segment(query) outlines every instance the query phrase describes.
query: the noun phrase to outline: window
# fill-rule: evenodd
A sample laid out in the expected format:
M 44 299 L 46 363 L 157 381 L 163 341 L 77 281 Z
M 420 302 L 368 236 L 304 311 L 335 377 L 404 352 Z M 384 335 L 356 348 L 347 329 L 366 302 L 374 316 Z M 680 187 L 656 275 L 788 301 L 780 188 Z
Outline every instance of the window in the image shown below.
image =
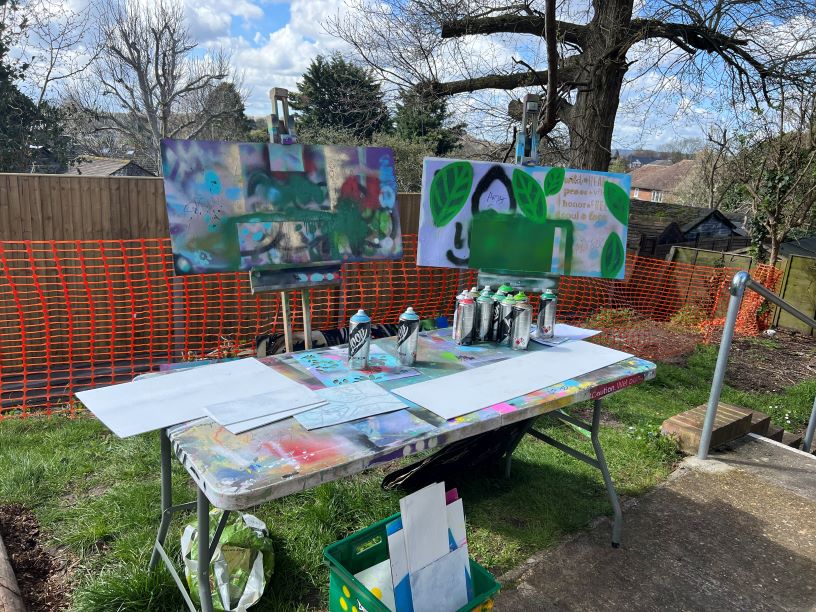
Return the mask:
M 653 190 L 651 196 L 652 194 L 651 200 L 652 202 L 661 203 L 663 202 L 663 192 L 658 190 Z
M 634 188 L 632 197 L 636 199 L 639 198 L 639 188 Z

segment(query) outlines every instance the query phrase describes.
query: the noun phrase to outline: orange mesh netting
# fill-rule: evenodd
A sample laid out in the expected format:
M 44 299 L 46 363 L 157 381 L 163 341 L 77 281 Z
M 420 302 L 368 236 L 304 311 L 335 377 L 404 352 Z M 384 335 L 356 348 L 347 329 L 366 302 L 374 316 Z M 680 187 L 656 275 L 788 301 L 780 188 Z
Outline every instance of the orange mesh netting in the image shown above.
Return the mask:
M 246 272 L 174 277 L 169 240 L 163 239 L 101 241 L 36 241 L 0 242 L 0 386 L 0 416 L 38 411 L 49 413 L 74 411 L 72 393 L 86 388 L 129 380 L 136 374 L 157 368 L 157 364 L 252 349 L 257 335 L 282 331 L 279 293 L 251 294 Z M 629 255 L 626 280 L 618 281 L 570 277 L 560 281 L 558 319 L 604 330 L 597 341 L 647 358 L 660 359 L 690 351 L 702 338 L 700 331 L 725 312 L 728 282 L 737 270 L 671 263 Z M 416 267 L 416 235 L 405 235 L 405 256 L 398 261 L 343 265 L 343 286 L 310 290 L 312 325 L 315 330 L 343 327 L 356 308 L 366 308 L 375 323 L 393 323 L 408 304 L 425 318 L 451 314 L 456 293 L 476 283 L 475 271 Z M 757 316 L 761 305 L 746 300 L 739 332 L 756 333 L 763 323 Z M 782 273 L 771 267 L 753 275 L 773 289 Z M 301 329 L 300 300 L 293 295 L 294 329 Z

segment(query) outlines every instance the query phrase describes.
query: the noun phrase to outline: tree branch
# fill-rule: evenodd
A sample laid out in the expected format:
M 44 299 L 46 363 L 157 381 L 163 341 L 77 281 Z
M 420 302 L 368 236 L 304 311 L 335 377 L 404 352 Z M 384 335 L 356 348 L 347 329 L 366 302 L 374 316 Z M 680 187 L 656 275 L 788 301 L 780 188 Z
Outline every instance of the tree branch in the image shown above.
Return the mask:
M 442 21 L 441 35 L 442 39 L 451 38 L 456 38 L 468 35 L 504 33 L 527 34 L 544 37 L 546 30 L 546 21 L 544 17 L 524 15 L 507 14 L 496 16 Z M 571 44 L 583 48 L 587 35 L 587 26 L 563 21 L 556 21 L 557 37 L 559 41 Z

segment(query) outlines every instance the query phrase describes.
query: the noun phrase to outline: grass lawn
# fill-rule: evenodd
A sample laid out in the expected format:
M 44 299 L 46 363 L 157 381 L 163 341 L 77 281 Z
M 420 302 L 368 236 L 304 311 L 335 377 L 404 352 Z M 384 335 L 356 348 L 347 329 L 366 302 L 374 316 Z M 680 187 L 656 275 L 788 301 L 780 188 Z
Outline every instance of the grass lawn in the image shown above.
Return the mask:
M 93 419 L 51 419 L 5 420 L 0 425 L 0 504 L 21 503 L 33 509 L 44 528 L 47 546 L 62 547 L 76 559 L 71 608 L 77 610 L 179 610 L 182 602 L 167 571 L 148 575 L 146 568 L 159 519 L 159 448 L 157 434 L 119 440 Z M 515 453 L 512 477 L 505 481 L 498 470 L 459 484 L 467 516 L 471 554 L 497 574 L 514 566 L 538 550 L 556 543 L 565 534 L 580 528 L 596 516 L 611 512 L 599 472 L 528 436 Z M 385 471 L 379 469 L 261 506 L 250 511 L 267 523 L 276 546 L 276 571 L 258 610 L 302 610 L 325 607 L 328 578 L 322 559 L 323 547 L 398 510 L 399 493 L 383 492 L 379 485 Z M 717 348 L 700 346 L 684 365 L 659 365 L 657 380 L 610 395 L 606 404 L 613 423 L 604 427 L 601 437 L 618 491 L 624 496 L 638 496 L 667 477 L 678 457 L 672 442 L 656 434 L 663 419 L 706 401 Z M 755 394 L 725 388 L 722 400 L 770 412 L 775 423 L 791 431 L 804 428 L 816 391 L 816 379 L 775 394 Z M 589 440 L 572 429 L 540 420 L 538 427 L 589 452 Z M 174 494 L 177 501 L 193 500 L 193 491 L 181 466 L 174 461 Z M 167 541 L 176 554 L 182 528 L 193 517 L 186 515 L 176 520 Z

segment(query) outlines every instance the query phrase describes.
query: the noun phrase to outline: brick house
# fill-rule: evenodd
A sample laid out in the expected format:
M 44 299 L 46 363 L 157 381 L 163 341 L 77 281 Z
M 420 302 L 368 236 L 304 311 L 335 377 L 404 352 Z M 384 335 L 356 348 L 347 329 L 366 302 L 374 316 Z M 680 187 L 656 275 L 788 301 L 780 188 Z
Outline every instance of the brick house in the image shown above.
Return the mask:
M 695 162 L 691 160 L 682 160 L 673 164 L 662 162 L 649 163 L 638 168 L 629 173 L 631 180 L 631 198 L 637 200 L 671 204 L 677 202 L 676 190 L 681 181 L 692 171 Z

